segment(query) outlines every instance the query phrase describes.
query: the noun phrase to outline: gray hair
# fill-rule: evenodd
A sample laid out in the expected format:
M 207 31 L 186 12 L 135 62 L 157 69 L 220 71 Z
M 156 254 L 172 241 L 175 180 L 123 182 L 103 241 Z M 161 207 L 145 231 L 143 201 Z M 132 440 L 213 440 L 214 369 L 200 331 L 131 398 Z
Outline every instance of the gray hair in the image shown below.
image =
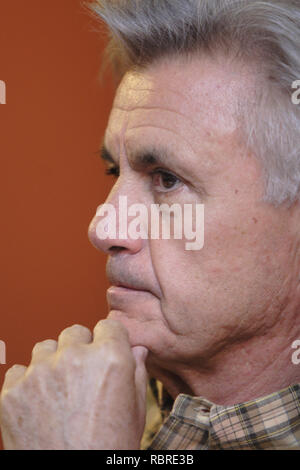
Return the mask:
M 93 12 L 108 25 L 110 38 L 106 55 L 120 79 L 129 70 L 142 69 L 167 56 L 183 56 L 187 57 L 204 52 L 211 54 L 221 52 L 245 63 L 256 63 L 257 76 L 262 77 L 255 88 L 255 100 L 249 100 L 244 96 L 244 103 L 239 105 L 240 121 L 243 139 L 262 164 L 265 187 L 264 201 L 277 206 L 285 202 L 290 206 L 300 200 L 300 142 L 298 134 L 300 127 L 300 107 L 292 103 L 292 84 L 300 78 L 300 0 L 96 0 L 92 6 Z

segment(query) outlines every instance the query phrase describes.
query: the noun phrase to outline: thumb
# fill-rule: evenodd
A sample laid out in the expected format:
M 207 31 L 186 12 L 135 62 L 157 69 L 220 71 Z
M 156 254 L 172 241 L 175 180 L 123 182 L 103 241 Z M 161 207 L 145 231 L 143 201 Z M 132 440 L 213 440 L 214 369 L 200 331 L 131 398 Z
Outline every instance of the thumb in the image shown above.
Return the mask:
M 132 352 L 134 356 L 136 362 L 135 379 L 135 383 L 138 403 L 139 409 L 141 414 L 144 415 L 146 412 L 146 401 L 147 385 L 148 377 L 146 368 L 145 364 L 147 357 L 148 353 L 148 349 L 142 346 L 136 346 L 132 348 Z
M 136 364 L 135 379 L 136 389 L 142 393 L 145 392 L 146 394 L 147 380 L 148 378 L 145 364 L 147 357 L 148 353 L 148 349 L 142 346 L 136 346 L 132 348 L 132 352 L 135 359 Z
M 138 365 L 142 362 L 145 363 L 148 354 L 148 350 L 146 347 L 142 346 L 136 346 L 132 348 L 132 352 L 135 359 L 137 365 Z

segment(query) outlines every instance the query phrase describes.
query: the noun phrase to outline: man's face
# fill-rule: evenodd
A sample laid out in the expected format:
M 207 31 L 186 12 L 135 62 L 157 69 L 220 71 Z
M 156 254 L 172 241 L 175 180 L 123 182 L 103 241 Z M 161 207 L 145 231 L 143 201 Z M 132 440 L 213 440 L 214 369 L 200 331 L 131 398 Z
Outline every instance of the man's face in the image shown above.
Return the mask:
M 150 210 L 151 204 L 205 204 L 204 247 L 197 251 L 186 251 L 186 239 L 153 240 L 113 239 L 101 240 L 97 238 L 96 227 L 99 217 L 95 217 L 90 226 L 89 235 L 91 242 L 108 253 L 107 274 L 112 284 L 130 285 L 132 289 L 112 287 L 107 293 L 110 316 L 119 320 L 127 327 L 132 345 L 143 345 L 149 349 L 149 362 L 154 365 L 166 365 L 175 371 L 185 364 L 199 364 L 213 357 L 228 345 L 269 331 L 276 323 L 285 304 L 289 287 L 288 267 L 291 262 L 293 241 L 288 229 L 289 217 L 287 209 L 278 209 L 261 202 L 263 191 L 262 170 L 253 155 L 246 151 L 238 133 L 238 123 L 234 117 L 237 96 L 242 93 L 251 93 L 252 80 L 240 66 L 201 58 L 189 63 L 174 59 L 157 64 L 139 73 L 129 73 L 124 77 L 115 99 L 104 141 L 105 146 L 120 170 L 120 174 L 106 202 L 114 205 L 118 214 L 119 196 L 127 196 L 128 205 L 141 202 Z M 136 160 L 137 155 L 153 155 L 163 156 L 163 162 L 146 167 Z

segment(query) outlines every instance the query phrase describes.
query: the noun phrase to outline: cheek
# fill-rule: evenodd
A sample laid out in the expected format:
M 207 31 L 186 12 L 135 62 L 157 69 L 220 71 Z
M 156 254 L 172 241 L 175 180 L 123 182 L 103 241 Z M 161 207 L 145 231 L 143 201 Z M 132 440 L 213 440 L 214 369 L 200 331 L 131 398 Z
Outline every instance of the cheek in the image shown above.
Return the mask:
M 233 310 L 247 308 L 248 296 L 252 297 L 253 291 L 258 288 L 257 283 L 264 283 L 267 276 L 272 273 L 268 262 L 270 253 L 264 252 L 263 245 L 259 246 L 261 235 L 253 230 L 251 226 L 247 228 L 217 224 L 211 224 L 207 221 L 204 247 L 198 251 L 186 251 L 185 246 L 185 240 L 167 240 L 153 241 L 151 251 L 153 264 L 156 276 L 163 294 L 161 305 L 162 312 L 174 331 L 191 331 L 196 320 L 205 321 L 209 318 L 212 324 L 221 313 L 231 315 Z
M 234 274 L 238 274 L 244 270 L 249 271 L 261 256 L 259 244 L 262 239 L 262 234 L 253 229 L 250 225 L 242 227 L 240 223 L 229 225 L 207 218 L 205 229 L 204 245 L 202 249 L 193 251 L 186 249 L 187 240 L 163 240 L 151 241 L 151 255 L 155 274 L 165 298 L 171 301 L 170 297 L 185 297 L 185 292 L 192 293 L 202 290 L 203 286 L 211 287 Z M 264 257 L 268 260 L 268 252 Z
M 186 285 L 193 277 L 195 273 L 191 264 L 192 260 L 194 265 L 197 265 L 197 260 L 200 252 L 195 252 L 187 251 L 185 248 L 186 240 L 169 240 L 160 240 L 151 242 L 151 252 L 152 262 L 156 277 L 166 298 L 169 292 L 175 289 L 179 290 Z
M 209 288 L 209 284 L 204 282 L 201 264 L 201 250 L 192 252 L 185 249 L 186 240 L 161 240 L 152 243 L 152 259 L 156 277 L 158 281 L 162 293 L 161 308 L 161 312 L 173 333 L 184 334 L 191 331 L 195 326 L 195 322 L 197 322 L 197 313 L 199 309 L 200 300 L 203 296 L 203 292 L 207 292 Z M 205 301 L 207 305 L 207 298 Z
M 248 265 L 252 265 L 254 258 L 257 263 L 257 257 L 265 250 L 268 234 L 262 224 L 263 215 L 257 215 L 257 210 L 244 202 L 237 207 L 229 208 L 220 211 L 219 207 L 213 211 L 206 210 L 205 229 L 205 243 L 202 252 L 203 257 L 208 268 L 211 264 L 212 272 L 216 274 L 229 271 L 230 273 L 239 271 Z

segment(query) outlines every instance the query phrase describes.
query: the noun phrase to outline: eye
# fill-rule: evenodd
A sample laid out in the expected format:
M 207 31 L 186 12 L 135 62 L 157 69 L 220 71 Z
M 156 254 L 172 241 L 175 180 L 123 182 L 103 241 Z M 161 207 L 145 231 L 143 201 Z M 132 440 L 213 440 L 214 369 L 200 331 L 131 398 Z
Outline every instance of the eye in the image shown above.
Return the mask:
M 152 183 L 154 187 L 157 192 L 169 192 L 175 189 L 182 183 L 181 180 L 171 173 L 161 169 L 157 169 L 150 173 L 152 179 Z M 105 172 L 106 175 L 113 176 L 117 179 L 120 175 L 120 169 L 118 165 L 113 165 L 106 169 Z
M 105 170 L 105 174 L 111 176 L 109 175 L 113 175 L 116 178 L 118 178 L 120 174 L 120 170 L 118 166 L 112 166 L 110 167 Z
M 169 192 L 173 190 L 178 188 L 178 185 L 182 184 L 181 180 L 171 173 L 168 172 L 163 170 L 157 169 L 159 170 L 156 170 L 151 173 L 152 177 L 152 182 L 154 187 L 157 192 Z

